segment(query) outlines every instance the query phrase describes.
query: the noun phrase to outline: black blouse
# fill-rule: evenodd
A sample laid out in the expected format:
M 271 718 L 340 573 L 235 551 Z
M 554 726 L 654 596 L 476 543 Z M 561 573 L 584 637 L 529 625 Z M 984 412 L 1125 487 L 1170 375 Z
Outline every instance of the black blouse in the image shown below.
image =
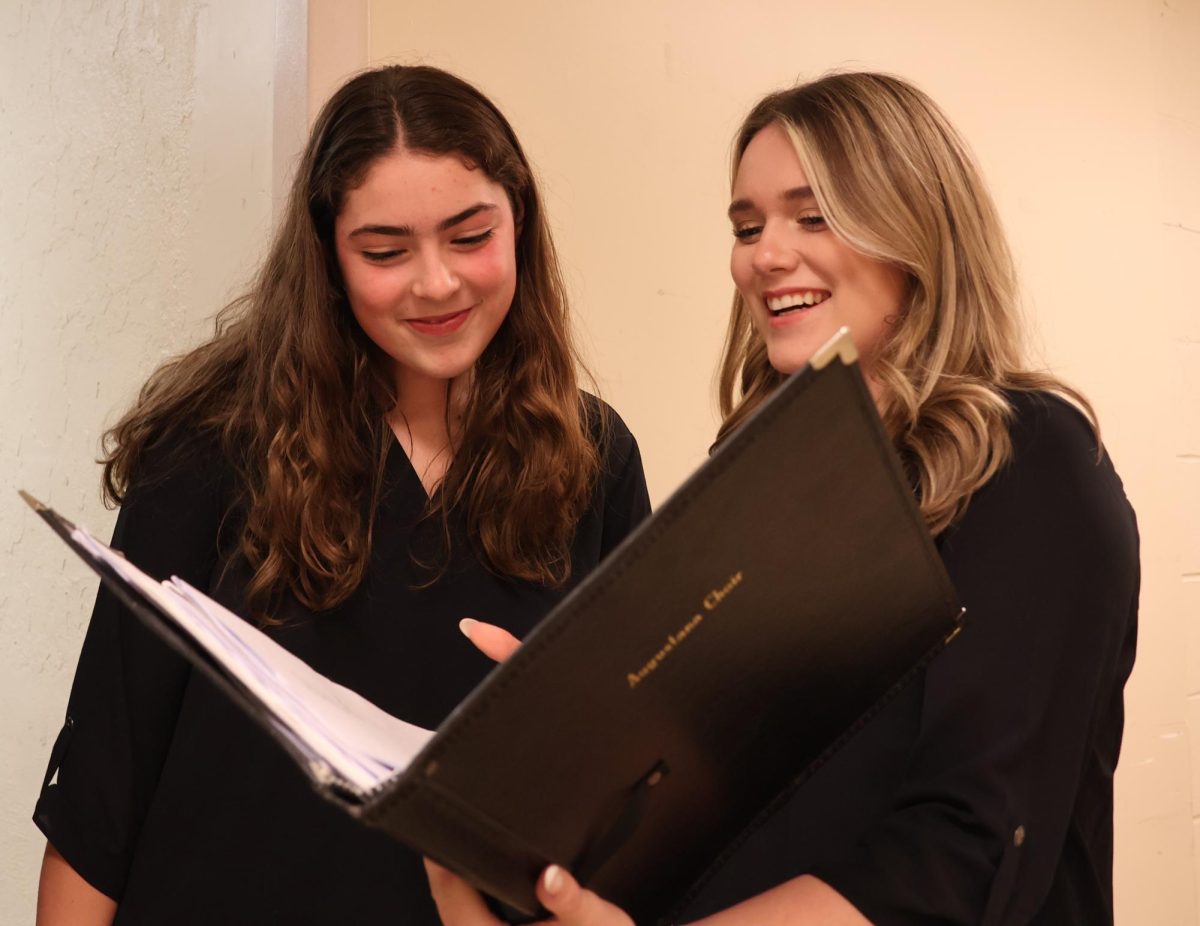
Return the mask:
M 1044 394 L 1014 393 L 1013 458 L 973 499 L 964 515 L 937 540 L 942 558 L 967 610 L 965 629 L 955 641 L 743 846 L 696 901 L 685 919 L 715 911 L 807 871 L 825 880 L 878 926 L 906 924 L 1100 924 L 1112 922 L 1112 785 L 1123 729 L 1123 687 L 1134 661 L 1139 580 L 1138 539 L 1134 515 L 1107 455 L 1098 459 L 1094 435 L 1083 417 L 1064 402 Z
M 420 858 L 382 833 L 363 826 L 317 795 L 292 760 L 227 700 L 101 590 L 86 637 L 68 705 L 67 721 L 53 751 L 34 820 L 57 850 L 87 882 L 119 901 L 116 923 L 438 923 Z M 649 503 L 637 444 L 612 410 L 603 474 L 573 543 L 571 582 L 558 590 L 498 578 L 470 554 L 463 524 L 450 522 L 456 555 L 446 575 L 430 587 L 416 589 L 427 574 L 415 571 L 411 551 L 428 549 L 420 521 L 426 495 L 404 452 L 394 444 L 387 457 L 383 496 L 375 520 L 369 573 L 351 597 L 332 611 L 314 615 L 289 596 L 278 614 L 285 622 L 267 633 L 314 668 L 404 720 L 434 729 L 493 666 L 457 630 L 463 616 L 487 620 L 522 636 L 649 513 Z M 178 575 L 242 614 L 247 570 L 217 553 L 233 477 L 216 452 L 193 453 L 186 462 L 140 480 L 119 514 L 112 544 L 152 575 Z

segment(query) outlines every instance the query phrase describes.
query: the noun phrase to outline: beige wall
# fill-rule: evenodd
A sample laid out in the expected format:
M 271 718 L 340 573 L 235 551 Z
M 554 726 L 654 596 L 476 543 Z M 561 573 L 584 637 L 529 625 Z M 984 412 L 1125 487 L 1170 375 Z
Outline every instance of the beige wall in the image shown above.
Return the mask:
M 1196 807 L 1200 807 L 1200 760 L 1193 775 L 1189 744 L 1200 744 L 1200 326 L 1197 288 L 1186 269 L 1200 263 L 1200 4 L 1192 0 L 1165 3 L 1019 0 L 1001 6 L 935 0 L 798 3 L 793 0 L 609 0 L 602 4 L 526 0 L 505 4 L 357 2 L 339 3 L 350 38 L 329 24 L 310 41 L 350 42 L 366 56 L 344 58 L 324 77 L 385 61 L 442 65 L 476 82 L 497 101 L 514 123 L 543 180 L 586 347 L 607 397 L 627 419 L 642 444 L 653 493 L 660 500 L 703 456 L 715 426 L 709 391 L 729 299 L 726 156 L 732 130 L 760 93 L 835 66 L 889 69 L 917 81 L 939 100 L 973 144 L 993 187 L 1019 263 L 1039 357 L 1091 396 L 1142 526 L 1145 572 L 1139 665 L 1128 690 L 1129 723 L 1118 783 L 1117 902 L 1120 923 L 1197 923 Z

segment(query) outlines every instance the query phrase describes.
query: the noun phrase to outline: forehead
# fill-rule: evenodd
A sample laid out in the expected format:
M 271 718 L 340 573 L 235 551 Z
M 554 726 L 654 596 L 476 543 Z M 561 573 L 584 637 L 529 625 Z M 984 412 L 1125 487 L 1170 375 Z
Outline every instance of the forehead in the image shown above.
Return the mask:
M 458 154 L 438 155 L 395 148 L 369 164 L 359 184 L 348 190 L 343 199 L 339 220 L 386 218 L 412 224 L 427 219 L 435 222 L 477 203 L 487 202 L 507 210 L 508 202 L 504 188 L 481 169 L 470 165 Z
M 809 187 L 809 181 L 791 139 L 782 126 L 773 122 L 761 130 L 751 139 L 740 159 L 733 185 L 734 200 L 749 198 L 759 205 L 766 205 L 765 200 L 783 198 L 790 191 Z

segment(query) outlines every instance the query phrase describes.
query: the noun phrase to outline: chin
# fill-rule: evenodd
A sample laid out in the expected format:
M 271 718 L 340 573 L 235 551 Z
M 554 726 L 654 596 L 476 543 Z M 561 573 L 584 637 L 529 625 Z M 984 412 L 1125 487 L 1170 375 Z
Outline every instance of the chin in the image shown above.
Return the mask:
M 472 368 L 473 364 L 453 364 L 455 365 L 435 366 L 420 371 L 430 378 L 449 381 L 457 379 L 466 373 Z
M 433 381 L 448 381 L 456 379 L 471 369 L 476 358 L 446 358 L 414 357 L 410 356 L 403 360 L 392 359 L 401 378 L 414 377 L 418 380 Z
M 768 348 L 768 360 L 772 367 L 778 372 L 786 376 L 790 375 L 803 368 L 812 356 L 813 350 L 801 349 L 790 345 L 786 347 Z

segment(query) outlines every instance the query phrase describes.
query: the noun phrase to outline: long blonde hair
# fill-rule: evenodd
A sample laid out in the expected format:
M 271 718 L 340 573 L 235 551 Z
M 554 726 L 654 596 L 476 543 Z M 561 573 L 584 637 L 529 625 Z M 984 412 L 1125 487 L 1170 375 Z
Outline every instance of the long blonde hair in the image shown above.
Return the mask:
M 903 268 L 908 278 L 908 297 L 872 365 L 881 417 L 918 490 L 920 509 L 931 531 L 938 534 L 962 512 L 973 493 L 983 486 L 1012 454 L 1008 430 L 1011 407 L 1004 390 L 1048 390 L 1080 407 L 1095 427 L 1095 415 L 1084 397 L 1049 374 L 1025 366 L 1014 267 L 994 204 L 963 140 L 929 96 L 901 79 L 877 73 L 839 73 L 766 96 L 750 111 L 735 139 L 731 168 L 734 176 L 750 140 L 767 125 L 778 124 L 790 135 L 823 215 L 833 233 L 864 254 Z M 735 293 L 718 382 L 722 421 L 718 442 L 738 426 L 781 382 L 740 294 Z
M 579 519 L 589 503 L 600 465 L 595 437 L 605 429 L 579 391 L 564 286 L 532 170 L 511 127 L 489 99 L 468 83 L 435 68 L 391 66 L 361 73 L 341 87 L 318 115 L 294 182 L 285 214 L 261 271 L 246 295 L 221 312 L 213 339 L 156 370 L 144 387 L 136 403 L 105 436 L 104 485 L 109 501 L 122 501 L 148 447 L 186 445 L 191 433 L 215 435 L 239 476 L 240 552 L 251 566 L 248 601 L 259 615 L 284 587 L 309 608 L 326 609 L 348 598 L 365 575 L 384 459 L 394 439 L 385 418 L 397 400 L 387 360 L 356 324 L 347 300 L 333 246 L 333 225 L 346 193 L 360 182 L 372 163 L 402 142 L 411 150 L 459 157 L 505 187 L 518 220 L 516 293 L 508 316 L 474 367 L 462 430 L 451 465 L 426 514 L 442 522 L 445 560 L 450 557 L 448 515 L 457 511 L 487 565 L 500 575 L 552 585 L 562 583 L 571 572 L 570 545 Z

